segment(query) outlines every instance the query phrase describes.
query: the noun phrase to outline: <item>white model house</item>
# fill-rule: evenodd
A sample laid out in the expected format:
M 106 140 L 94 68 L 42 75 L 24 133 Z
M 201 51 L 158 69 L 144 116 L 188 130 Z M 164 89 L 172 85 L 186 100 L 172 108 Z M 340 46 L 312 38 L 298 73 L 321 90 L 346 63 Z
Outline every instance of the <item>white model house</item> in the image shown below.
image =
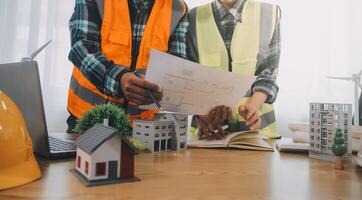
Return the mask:
M 187 149 L 187 138 L 188 116 L 186 115 L 158 113 L 153 121 L 139 120 L 134 120 L 133 131 L 133 137 L 137 139 L 143 143 L 146 149 L 152 152 L 156 152 Z
M 134 154 L 138 152 L 125 136 L 121 136 L 116 129 L 101 124 L 97 124 L 83 134 L 76 140 L 77 150 L 76 154 L 75 173 L 81 180 L 81 181 L 87 185 L 97 185 L 122 182 L 138 180 L 134 176 Z
M 309 142 L 310 148 L 309 153 L 310 157 L 319 159 L 328 160 L 334 160 L 335 158 L 332 149 L 333 142 L 337 128 L 340 128 L 344 134 L 347 148 L 347 151 L 344 157 L 346 158 L 351 156 L 352 150 L 352 140 L 351 136 L 352 120 L 352 105 L 348 104 L 339 104 L 317 103 L 310 103 L 310 114 L 309 118 L 310 123 L 309 128 Z

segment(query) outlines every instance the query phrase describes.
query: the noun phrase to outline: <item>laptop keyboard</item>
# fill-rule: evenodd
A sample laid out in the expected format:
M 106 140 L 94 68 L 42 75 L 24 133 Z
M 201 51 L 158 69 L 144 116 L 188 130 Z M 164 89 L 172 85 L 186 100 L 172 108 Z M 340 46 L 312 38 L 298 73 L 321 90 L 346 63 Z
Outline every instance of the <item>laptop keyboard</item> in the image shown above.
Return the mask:
M 66 141 L 59 139 L 55 137 L 49 136 L 49 142 L 50 150 L 53 151 L 74 151 L 76 150 L 76 146 L 74 142 L 72 141 Z

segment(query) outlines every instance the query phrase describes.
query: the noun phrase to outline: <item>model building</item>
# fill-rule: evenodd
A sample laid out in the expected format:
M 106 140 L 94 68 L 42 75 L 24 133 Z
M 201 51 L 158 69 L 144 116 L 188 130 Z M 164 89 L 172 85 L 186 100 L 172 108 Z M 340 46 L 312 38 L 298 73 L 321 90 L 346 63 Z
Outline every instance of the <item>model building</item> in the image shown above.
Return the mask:
M 139 180 L 134 175 L 134 156 L 138 151 L 129 141 L 127 137 L 120 135 L 116 129 L 102 124 L 97 124 L 81 135 L 76 141 L 77 148 L 75 173 L 81 180 L 84 183 L 88 186 L 133 181 Z
M 173 114 L 165 113 L 157 113 L 155 119 L 151 121 L 143 120 L 135 120 L 133 127 L 133 137 L 139 140 L 144 144 L 145 148 L 152 152 L 156 152 L 187 149 L 187 138 L 188 116 L 186 115 Z
M 341 129 L 341 130 L 344 135 L 347 148 L 347 153 L 342 157 L 346 158 L 350 157 L 352 152 L 351 134 L 352 122 L 352 104 L 340 104 L 318 103 L 310 103 L 310 113 L 309 140 L 310 148 L 309 153 L 310 157 L 320 159 L 334 161 L 335 157 L 332 151 L 333 140 L 337 129 Z

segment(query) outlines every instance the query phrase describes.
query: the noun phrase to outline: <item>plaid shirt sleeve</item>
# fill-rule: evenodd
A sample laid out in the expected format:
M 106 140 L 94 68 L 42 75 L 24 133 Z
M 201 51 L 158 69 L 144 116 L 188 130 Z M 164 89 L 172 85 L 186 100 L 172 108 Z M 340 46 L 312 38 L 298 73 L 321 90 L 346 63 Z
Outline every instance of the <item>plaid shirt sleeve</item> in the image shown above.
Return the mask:
M 187 59 L 186 46 L 186 35 L 189 23 L 186 17 L 184 16 L 179 23 L 176 29 L 172 35 L 170 39 L 169 46 L 169 53 L 182 58 Z
M 276 82 L 278 71 L 279 62 L 281 50 L 280 33 L 280 21 L 279 19 L 275 30 L 265 58 L 261 62 L 261 64 L 257 67 L 255 75 L 257 76 L 256 80 L 252 87 L 252 92 L 259 91 L 264 93 L 268 96 L 266 102 L 267 103 L 273 103 L 276 99 L 279 88 Z M 279 11 L 280 13 L 280 8 Z
M 107 95 L 113 96 L 117 98 L 122 97 L 122 93 L 120 87 L 119 80 L 122 74 L 126 72 L 128 68 L 116 65 L 111 61 L 106 58 L 100 50 L 100 38 L 101 20 L 97 6 L 94 0 L 76 0 L 74 12 L 69 22 L 69 27 L 71 35 L 71 49 L 68 58 L 81 72 L 98 90 Z

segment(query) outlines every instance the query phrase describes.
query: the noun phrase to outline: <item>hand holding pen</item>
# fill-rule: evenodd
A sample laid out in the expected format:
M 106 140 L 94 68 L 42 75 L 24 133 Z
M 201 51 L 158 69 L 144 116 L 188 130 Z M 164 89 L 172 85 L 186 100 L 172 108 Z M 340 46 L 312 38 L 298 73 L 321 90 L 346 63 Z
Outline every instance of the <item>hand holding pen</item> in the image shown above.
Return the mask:
M 157 102 L 161 100 L 163 95 L 158 85 L 144 79 L 140 74 L 132 72 L 128 72 L 123 75 L 122 76 L 120 82 L 121 88 L 125 97 L 129 100 L 133 102 L 138 105 L 146 105 L 150 104 L 155 103 L 155 99 Z M 149 96 L 150 91 L 153 97 Z

